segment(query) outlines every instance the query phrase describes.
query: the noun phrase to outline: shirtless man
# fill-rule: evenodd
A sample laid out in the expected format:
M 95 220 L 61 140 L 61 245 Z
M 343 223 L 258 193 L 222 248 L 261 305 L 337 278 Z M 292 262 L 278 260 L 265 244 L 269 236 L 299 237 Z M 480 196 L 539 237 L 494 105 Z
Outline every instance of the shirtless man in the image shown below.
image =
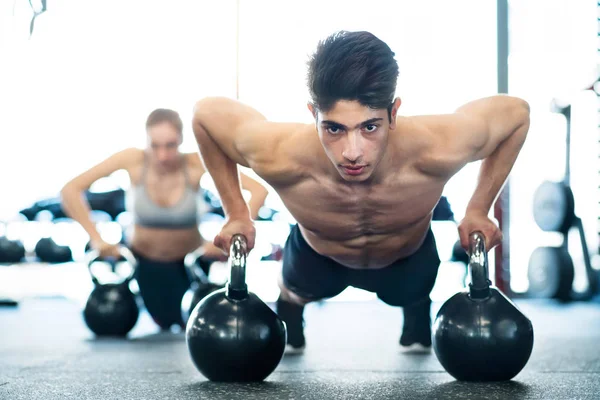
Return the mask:
M 388 305 L 404 307 L 404 323 L 400 344 L 404 350 L 431 350 L 430 292 L 435 282 L 440 261 L 430 226 L 432 213 L 448 180 L 468 163 L 483 159 L 476 187 L 458 229 L 462 246 L 467 249 L 469 233 L 480 230 L 485 236 L 487 248 L 491 249 L 501 242 L 502 234 L 496 223 L 487 216 L 514 164 L 526 138 L 529 127 L 529 104 L 522 99 L 500 95 L 475 100 L 464 105 L 451 114 L 404 117 L 397 114 L 402 101 L 395 96 L 398 71 L 395 55 L 385 43 L 368 32 L 338 32 L 320 42 L 309 63 L 308 83 L 311 99 L 308 107 L 314 118 L 314 124 L 268 122 L 258 111 L 238 102 L 223 98 L 205 98 L 196 103 L 193 126 L 203 162 L 214 179 L 228 219 L 213 244 L 226 251 L 233 234 L 240 233 L 247 237 L 250 249 L 254 245 L 255 229 L 240 190 L 237 164 L 251 168 L 275 189 L 297 222 L 288 239 L 284 252 L 277 311 L 288 327 L 288 349 L 303 350 L 304 344 L 302 307 L 309 302 L 334 296 L 351 286 L 374 292 Z

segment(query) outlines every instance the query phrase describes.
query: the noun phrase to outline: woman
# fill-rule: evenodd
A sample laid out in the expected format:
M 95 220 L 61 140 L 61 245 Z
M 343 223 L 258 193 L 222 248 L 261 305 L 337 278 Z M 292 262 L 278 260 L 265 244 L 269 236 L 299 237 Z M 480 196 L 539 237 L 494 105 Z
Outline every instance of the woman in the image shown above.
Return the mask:
M 156 109 L 149 115 L 146 122 L 147 144 L 145 149 L 130 148 L 116 153 L 68 182 L 61 191 L 63 208 L 68 216 L 80 223 L 90 236 L 92 247 L 104 257 L 119 257 L 118 246 L 105 243 L 90 218 L 90 208 L 83 194 L 95 181 L 118 170 L 126 170 L 131 180 L 131 211 L 134 216 L 134 228 L 127 244 L 138 259 L 137 280 L 146 308 L 157 324 L 163 329 L 168 329 L 174 324 L 184 326 L 181 316 L 181 300 L 190 283 L 182 261 L 187 254 L 203 246 L 205 258 L 216 260 L 226 259 L 226 255 L 209 241 L 205 243 L 198 230 L 198 216 L 197 201 L 200 179 L 206 171 L 197 153 L 182 154 L 178 149 L 182 141 L 182 122 L 177 112 L 167 109 Z M 267 195 L 267 191 L 261 184 L 245 175 L 241 174 L 242 187 L 250 192 L 251 198 L 248 203 L 253 218 L 257 218 L 257 214 Z

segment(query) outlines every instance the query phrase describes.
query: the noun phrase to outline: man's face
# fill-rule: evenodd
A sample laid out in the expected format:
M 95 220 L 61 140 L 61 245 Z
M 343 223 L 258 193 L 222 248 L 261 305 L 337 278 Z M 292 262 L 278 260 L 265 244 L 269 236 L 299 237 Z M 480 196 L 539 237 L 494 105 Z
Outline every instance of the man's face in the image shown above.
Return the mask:
M 340 100 L 327 112 L 322 112 L 309 103 L 309 108 L 315 118 L 319 137 L 327 155 L 343 179 L 349 182 L 362 182 L 368 180 L 372 175 L 382 159 L 386 149 L 389 132 L 395 129 L 395 121 L 397 109 L 401 102 L 397 98 L 392 109 L 391 124 L 387 109 L 373 109 L 362 105 L 357 101 Z

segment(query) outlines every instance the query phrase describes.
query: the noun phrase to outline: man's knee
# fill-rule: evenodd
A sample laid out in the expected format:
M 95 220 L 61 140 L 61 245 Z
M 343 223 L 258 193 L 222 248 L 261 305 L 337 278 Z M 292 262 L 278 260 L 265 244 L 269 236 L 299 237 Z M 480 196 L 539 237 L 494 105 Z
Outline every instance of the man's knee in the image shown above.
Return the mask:
M 316 301 L 315 299 L 310 299 L 302 297 L 298 295 L 288 288 L 286 286 L 281 275 L 280 275 L 278 280 L 278 284 L 280 289 L 280 296 L 282 300 L 293 303 L 299 305 L 305 305 L 311 302 Z

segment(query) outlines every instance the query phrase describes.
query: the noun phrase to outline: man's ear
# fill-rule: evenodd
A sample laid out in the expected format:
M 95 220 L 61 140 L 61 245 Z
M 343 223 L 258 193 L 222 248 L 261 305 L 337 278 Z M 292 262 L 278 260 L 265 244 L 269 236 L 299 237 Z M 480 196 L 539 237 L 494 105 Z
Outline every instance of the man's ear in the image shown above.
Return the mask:
M 391 105 L 390 114 L 389 112 L 390 122 L 390 128 L 391 130 L 395 129 L 396 123 L 397 112 L 401 105 L 401 100 L 398 96 Z
M 309 102 L 307 103 L 307 107 L 313 116 L 313 118 L 315 119 L 315 123 L 316 122 L 318 118 L 317 114 L 317 110 L 313 103 Z

